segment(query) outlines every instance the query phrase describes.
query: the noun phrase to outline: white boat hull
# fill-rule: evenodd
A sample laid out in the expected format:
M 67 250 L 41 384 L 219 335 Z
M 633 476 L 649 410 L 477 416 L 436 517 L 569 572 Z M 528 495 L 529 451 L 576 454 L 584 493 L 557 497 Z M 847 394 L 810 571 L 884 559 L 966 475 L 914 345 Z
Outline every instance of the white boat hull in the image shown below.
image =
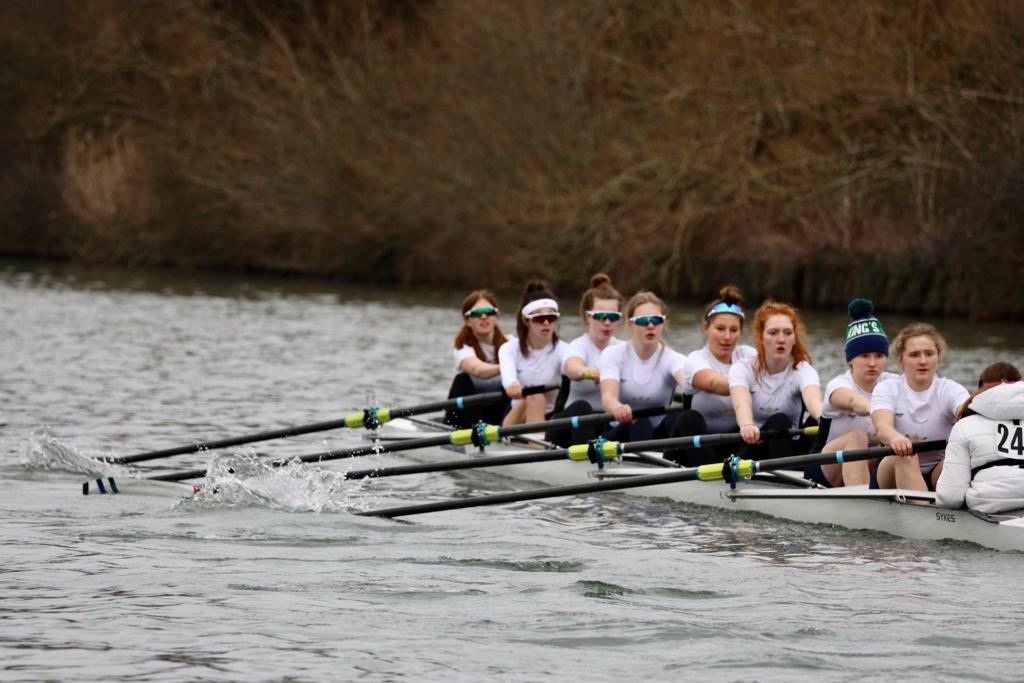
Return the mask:
M 723 482 L 691 481 L 623 489 L 621 493 L 649 498 L 659 498 L 731 510 L 749 511 L 800 522 L 835 525 L 847 528 L 879 531 L 913 539 L 965 541 L 994 549 L 1024 551 L 1024 518 L 1016 515 L 988 516 L 965 511 L 938 508 L 933 505 L 934 494 L 899 489 L 869 490 L 865 486 L 832 489 L 799 487 L 794 485 L 756 479 L 739 483 L 734 490 Z M 556 486 L 580 484 L 590 479 L 649 474 L 667 470 L 628 463 L 609 463 L 601 470 L 590 463 L 566 460 L 486 467 L 479 470 L 527 482 Z M 422 463 L 438 463 L 490 455 L 504 455 L 519 452 L 537 452 L 532 447 L 494 444 L 483 454 L 474 448 L 442 447 L 405 451 L 403 457 Z M 396 420 L 387 431 L 393 437 L 422 437 L 426 433 L 412 423 Z M 788 473 L 798 479 L 798 473 Z

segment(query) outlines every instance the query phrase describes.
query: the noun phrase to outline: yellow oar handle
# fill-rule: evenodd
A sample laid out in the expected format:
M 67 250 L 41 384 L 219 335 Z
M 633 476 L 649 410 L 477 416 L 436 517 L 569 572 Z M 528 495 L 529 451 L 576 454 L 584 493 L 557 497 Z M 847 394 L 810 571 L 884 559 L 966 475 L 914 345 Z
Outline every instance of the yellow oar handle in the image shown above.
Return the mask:
M 501 426 L 482 424 L 477 427 L 464 429 L 455 431 L 450 434 L 450 444 L 459 446 L 474 445 L 485 445 L 499 441 L 501 437 Z
M 591 448 L 598 452 L 604 459 L 608 460 L 616 458 L 620 455 L 619 447 L 620 443 L 616 441 L 602 441 L 601 443 L 579 444 L 568 447 L 568 455 L 571 460 L 580 461 L 585 461 L 590 460 Z
M 697 468 L 697 478 L 701 481 L 719 481 L 725 479 L 724 470 L 731 465 L 728 463 L 715 463 L 713 464 L 702 465 Z M 737 465 L 737 472 L 741 478 L 748 479 L 754 475 L 754 461 L 750 460 L 741 460 Z
M 361 411 L 349 414 L 344 419 L 346 428 L 354 429 L 366 427 L 366 428 L 373 429 L 391 420 L 391 413 L 390 408 L 371 408 Z

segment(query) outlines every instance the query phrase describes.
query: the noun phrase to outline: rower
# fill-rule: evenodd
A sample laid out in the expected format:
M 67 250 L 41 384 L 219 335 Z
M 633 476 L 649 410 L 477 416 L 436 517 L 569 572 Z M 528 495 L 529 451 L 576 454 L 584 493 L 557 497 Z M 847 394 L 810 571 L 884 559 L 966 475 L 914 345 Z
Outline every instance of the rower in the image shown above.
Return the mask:
M 590 286 L 581 297 L 580 312 L 585 332 L 567 345 L 562 366 L 564 401 L 560 401 L 564 407 L 551 417 L 570 417 L 601 412 L 601 407 L 599 358 L 604 349 L 624 342 L 614 336 L 622 317 L 622 310 L 625 300 L 622 294 L 612 286 L 611 278 L 602 272 L 591 277 Z M 550 442 L 563 446 L 590 441 L 596 436 L 593 425 L 579 428 L 550 431 L 546 439 Z
M 732 364 L 729 373 L 730 392 L 740 433 L 746 445 L 741 453 L 742 457 L 755 460 L 781 457 L 807 452 L 811 443 L 803 438 L 795 444 L 790 438 L 770 439 L 765 443 L 761 439 L 761 430 L 786 430 L 798 425 L 804 407 L 812 420 L 817 421 L 821 416 L 822 398 L 819 376 L 811 364 L 811 356 L 805 345 L 805 326 L 794 308 L 786 304 L 768 300 L 756 311 L 754 327 L 755 356 Z
M 878 383 L 872 393 L 871 418 L 880 442 L 892 448 L 895 454 L 882 459 L 876 471 L 877 486 L 881 488 L 898 488 L 914 490 L 933 490 L 942 469 L 943 451 L 913 453 L 912 446 L 914 441 L 946 440 L 949 435 L 961 407 L 969 397 L 968 390 L 955 381 L 937 376 L 937 370 L 946 348 L 945 340 L 934 326 L 924 323 L 912 323 L 901 330 L 892 343 L 895 356 L 903 371 L 901 376 L 888 378 Z
M 522 391 L 524 386 L 537 385 L 557 385 L 561 375 L 562 358 L 567 344 L 559 339 L 555 327 L 560 314 L 558 303 L 548 284 L 543 281 L 529 281 L 521 294 L 517 316 L 517 336 L 501 347 L 498 352 L 502 386 L 512 401 L 511 408 L 501 424 L 505 426 L 543 421 L 553 410 L 556 390 L 524 397 Z
M 872 301 L 858 298 L 851 301 L 848 306 L 850 321 L 847 326 L 845 344 L 845 356 L 848 367 L 847 371 L 829 381 L 825 390 L 819 443 L 825 443 L 822 452 L 833 453 L 843 450 L 859 449 L 880 445 L 870 418 L 872 392 L 879 381 L 899 376 L 885 371 L 889 350 L 889 341 L 880 322 L 875 316 Z M 834 487 L 870 484 L 871 468 L 877 463 L 872 459 L 809 467 L 805 472 L 806 478 Z
M 456 374 L 452 382 L 448 397 L 453 398 L 501 390 L 500 368 L 497 357 L 497 351 L 506 341 L 505 335 L 498 325 L 499 311 L 494 293 L 482 288 L 469 293 L 462 302 L 461 308 L 463 324 L 455 339 L 454 360 Z M 468 406 L 459 410 L 451 409 L 446 411 L 445 422 L 459 428 L 467 428 L 481 421 L 491 424 L 499 424 L 508 408 L 508 400 L 480 406 Z
M 612 413 L 617 423 L 605 436 L 610 439 L 620 441 L 634 441 L 679 436 L 675 429 L 684 427 L 679 421 L 679 413 L 651 418 L 634 419 L 633 411 L 642 408 L 669 405 L 677 388 L 684 382 L 685 356 L 669 348 L 662 339 L 669 311 L 663 301 L 652 292 L 644 291 L 633 295 L 625 305 L 629 337 L 625 344 L 612 345 L 604 350 L 599 360 L 601 404 L 604 411 Z M 671 452 L 666 452 L 666 457 L 677 457 Z
M 730 394 L 728 374 L 733 363 L 756 357 L 756 351 L 752 346 L 739 344 L 745 318 L 742 306 L 742 294 L 736 286 L 728 285 L 719 290 L 719 297 L 706 305 L 701 317 L 702 329 L 706 342 L 703 347 L 692 352 L 687 356 L 686 371 L 683 393 L 691 396 L 690 406 L 697 414 L 691 418 L 697 431 L 687 435 L 732 432 L 738 431 L 735 412 Z M 721 461 L 732 453 L 732 447 L 691 449 L 686 466 L 694 466 Z
M 1008 363 L 996 363 L 984 369 L 979 380 L 978 393 L 965 404 L 960 418 L 950 432 L 943 468 L 935 487 L 937 506 L 960 509 L 965 504 L 969 509 L 988 514 L 1024 509 L 1024 387 L 1019 369 Z

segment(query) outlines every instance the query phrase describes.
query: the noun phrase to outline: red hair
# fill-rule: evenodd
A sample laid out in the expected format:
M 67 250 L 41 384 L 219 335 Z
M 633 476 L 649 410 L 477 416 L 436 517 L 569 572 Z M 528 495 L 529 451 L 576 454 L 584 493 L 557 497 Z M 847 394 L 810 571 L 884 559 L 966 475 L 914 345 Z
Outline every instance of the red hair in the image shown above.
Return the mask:
M 796 309 L 784 303 L 767 300 L 756 310 L 753 334 L 757 354 L 757 358 L 754 368 L 756 375 L 762 375 L 767 373 L 766 355 L 764 345 L 763 336 L 767 321 L 773 315 L 783 315 L 789 318 L 793 325 L 795 341 L 792 351 L 792 367 L 795 368 L 802 360 L 812 364 L 811 356 L 804 343 L 806 335 L 806 328 L 800 318 Z

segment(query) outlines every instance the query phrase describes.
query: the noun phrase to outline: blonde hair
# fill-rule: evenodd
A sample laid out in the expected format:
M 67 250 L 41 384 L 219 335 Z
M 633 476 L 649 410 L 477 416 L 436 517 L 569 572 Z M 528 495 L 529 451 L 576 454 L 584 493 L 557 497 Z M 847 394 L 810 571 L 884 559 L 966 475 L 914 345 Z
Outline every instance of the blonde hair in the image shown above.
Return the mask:
M 656 295 L 652 292 L 648 291 L 642 291 L 633 295 L 626 303 L 624 313 L 626 318 L 632 317 L 636 310 L 639 306 L 648 303 L 656 305 L 661 309 L 663 315 L 668 316 L 668 309 L 664 302 Z
M 901 329 L 892 342 L 893 352 L 897 360 L 901 360 L 904 353 L 907 341 L 912 338 L 921 336 L 928 337 L 934 342 L 940 358 L 943 356 L 947 349 L 946 341 L 934 326 L 930 324 L 917 322 L 908 325 Z

